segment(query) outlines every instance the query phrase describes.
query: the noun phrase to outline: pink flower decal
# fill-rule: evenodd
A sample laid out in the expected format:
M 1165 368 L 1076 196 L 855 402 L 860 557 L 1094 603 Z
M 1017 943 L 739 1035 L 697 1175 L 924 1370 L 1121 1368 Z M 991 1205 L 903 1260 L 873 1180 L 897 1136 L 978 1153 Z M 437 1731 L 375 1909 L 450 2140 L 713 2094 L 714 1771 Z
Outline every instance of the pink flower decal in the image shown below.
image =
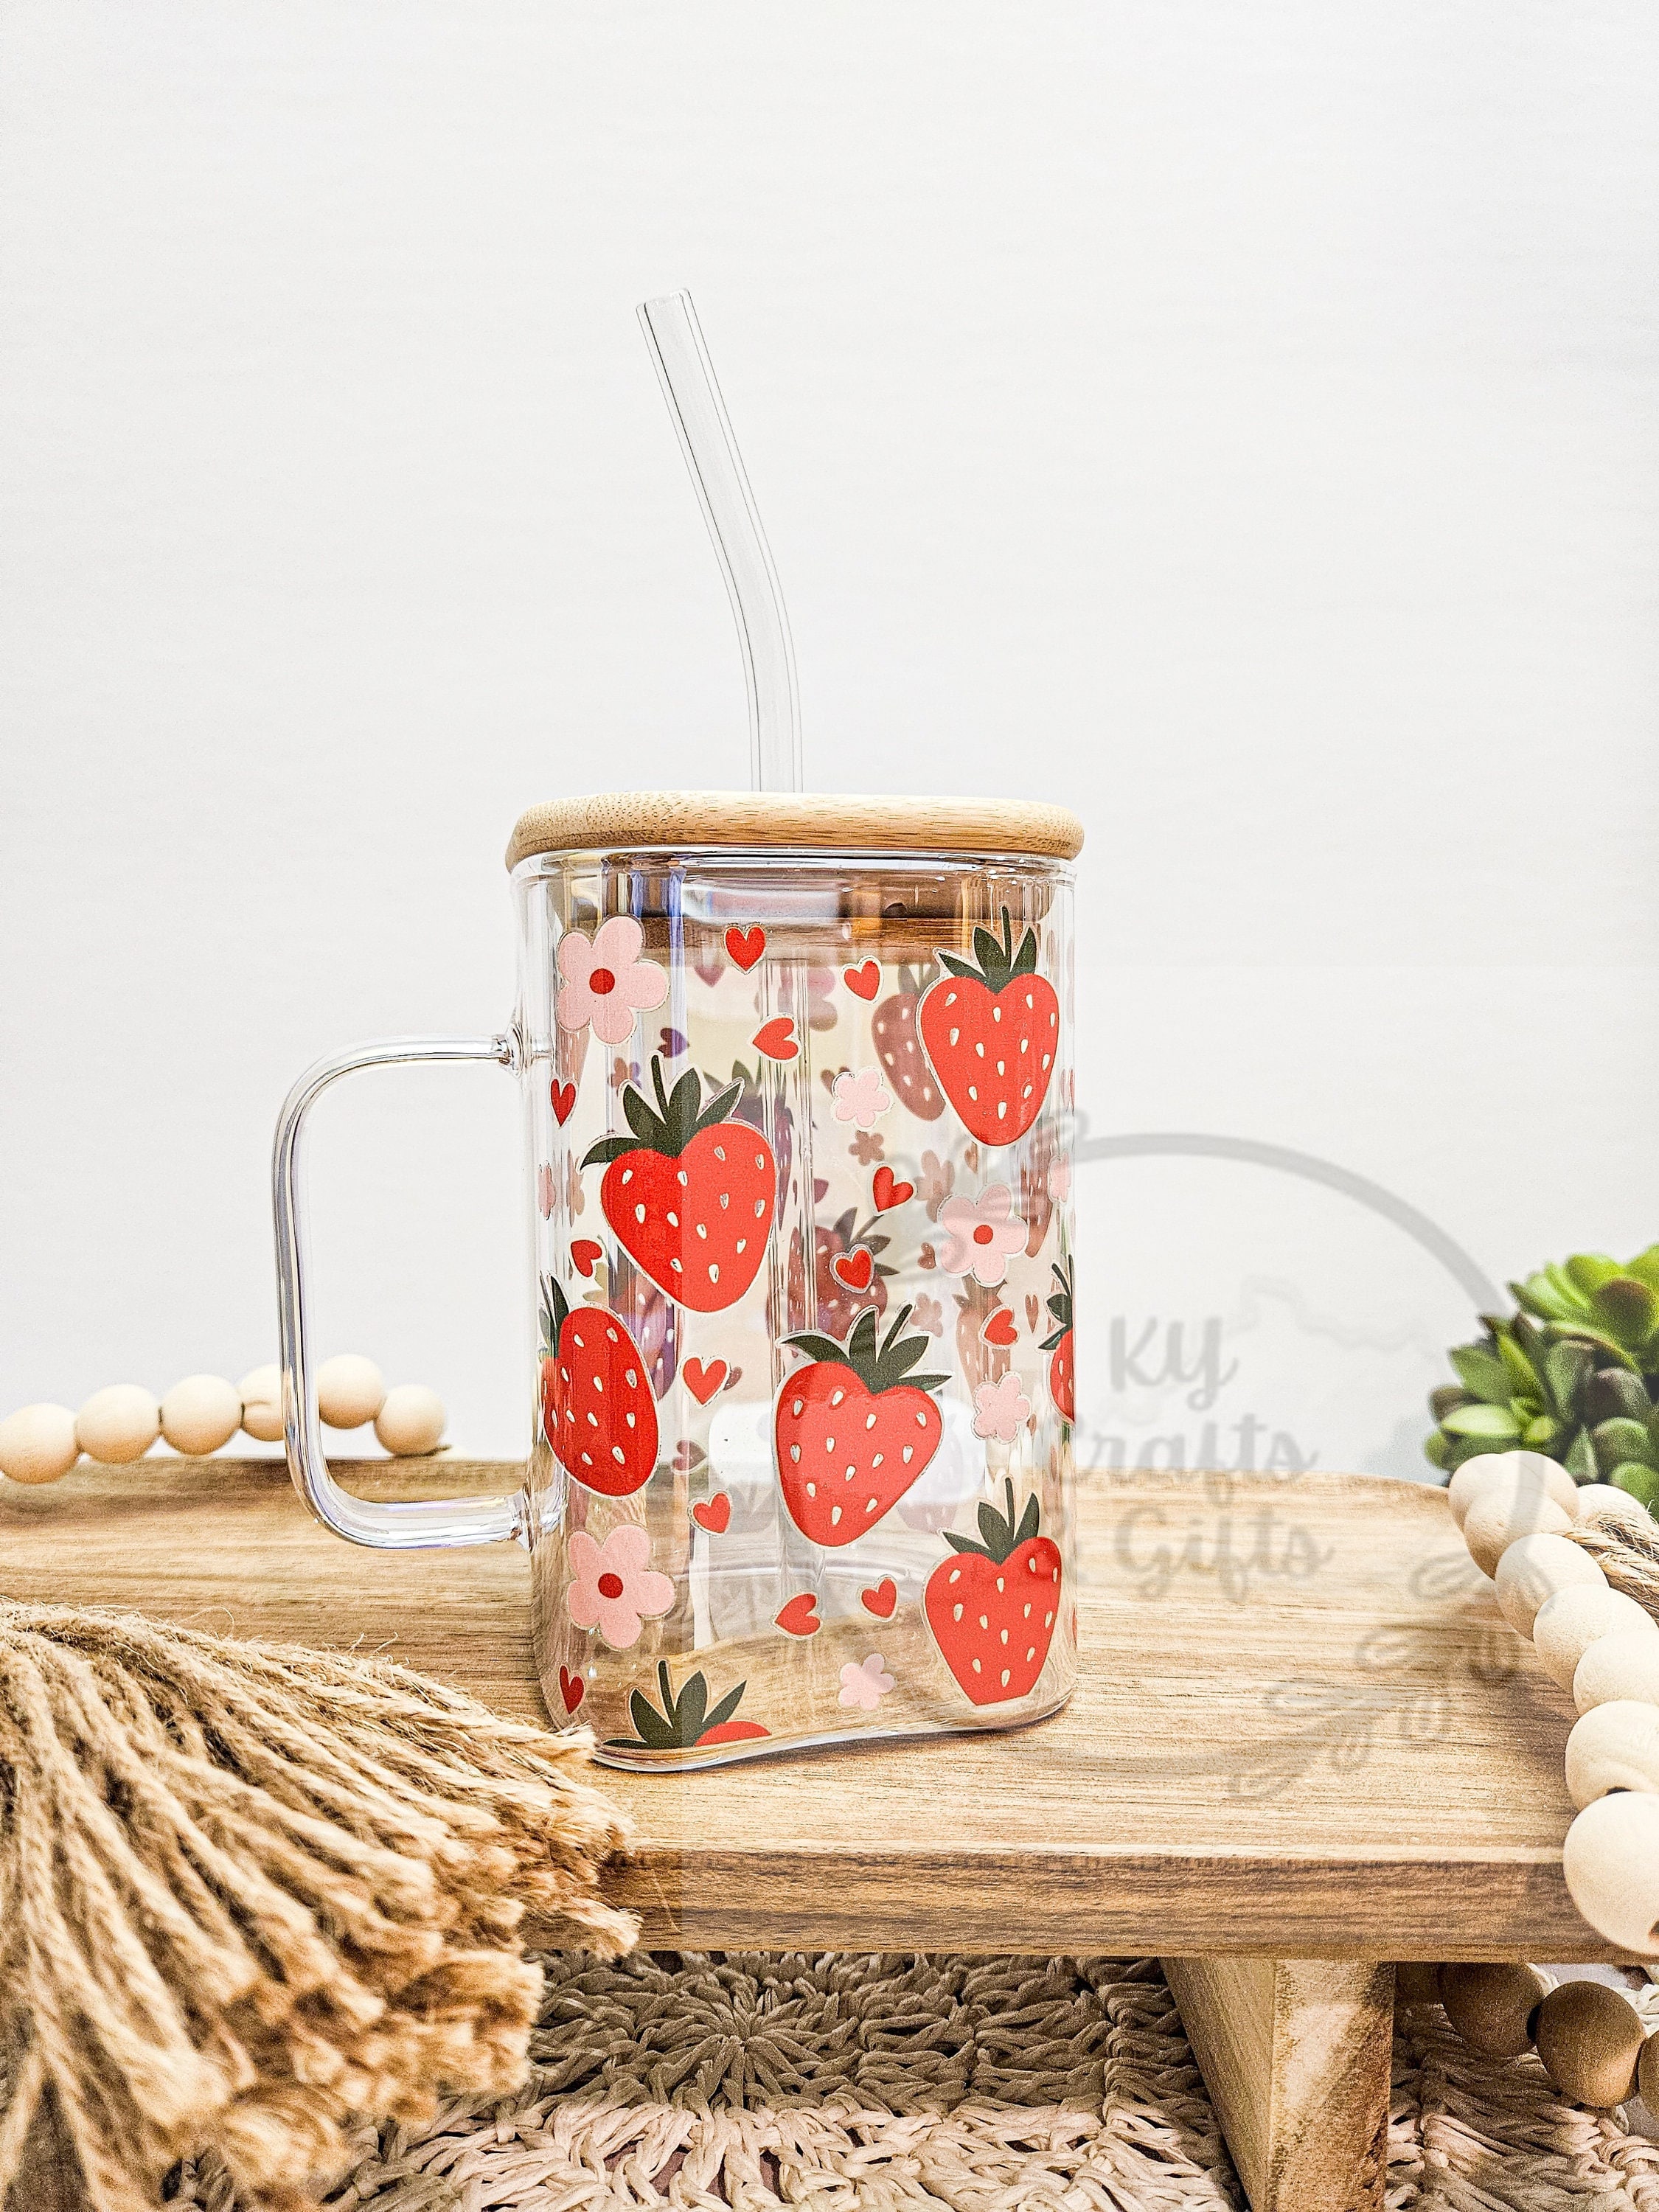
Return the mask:
M 870 1130 L 877 1118 L 890 1108 L 893 1102 L 879 1069 L 868 1069 L 854 1073 L 845 1069 L 835 1078 L 831 1090 L 833 1118 L 842 1123 L 855 1122 L 861 1130 Z
M 543 1163 L 538 1166 L 537 1179 L 538 1201 L 538 1209 L 544 1218 L 550 1218 L 556 1206 L 556 1183 L 553 1168 L 550 1163 Z
M 631 916 L 617 915 L 602 922 L 591 940 L 580 930 L 568 930 L 558 942 L 557 964 L 562 981 L 556 998 L 557 1018 L 561 1028 L 577 1032 L 591 1024 L 593 1034 L 608 1044 L 620 1044 L 632 1034 L 637 1011 L 659 1006 L 667 996 L 670 981 L 665 969 L 639 957 L 643 936 L 640 923 Z
M 997 1381 L 980 1384 L 974 1392 L 975 1410 L 973 1425 L 975 1434 L 983 1439 L 995 1438 L 1012 1445 L 1031 1411 L 1030 1400 L 1021 1391 L 1019 1374 L 1012 1369 Z
M 574 1532 L 568 1540 L 568 1559 L 575 1577 L 565 1591 L 568 1616 L 579 1629 L 598 1629 L 605 1642 L 616 1649 L 628 1649 L 640 1639 L 642 1616 L 657 1617 L 667 1613 L 673 1601 L 674 1586 L 669 1577 L 649 1568 L 650 1542 L 645 1528 L 631 1522 L 613 1528 L 601 1545 L 586 1529 Z
M 1049 1166 L 1047 1177 L 1047 1189 L 1048 1197 L 1055 1203 L 1063 1203 L 1069 1194 L 1072 1172 L 1069 1159 L 1063 1158 L 1054 1161 Z
M 1005 1279 L 1009 1255 L 1024 1248 L 1028 1224 L 1014 1212 L 1012 1189 L 1001 1182 L 987 1188 L 975 1200 L 957 1195 L 945 1200 L 939 1210 L 939 1223 L 945 1236 L 939 1262 L 945 1272 L 958 1275 L 972 1274 L 982 1286 L 996 1286 Z
M 861 1662 L 847 1662 L 840 1670 L 841 1688 L 837 1702 L 842 1706 L 870 1712 L 877 1710 L 882 1698 L 896 1687 L 895 1677 L 884 1671 L 883 1656 L 873 1651 Z

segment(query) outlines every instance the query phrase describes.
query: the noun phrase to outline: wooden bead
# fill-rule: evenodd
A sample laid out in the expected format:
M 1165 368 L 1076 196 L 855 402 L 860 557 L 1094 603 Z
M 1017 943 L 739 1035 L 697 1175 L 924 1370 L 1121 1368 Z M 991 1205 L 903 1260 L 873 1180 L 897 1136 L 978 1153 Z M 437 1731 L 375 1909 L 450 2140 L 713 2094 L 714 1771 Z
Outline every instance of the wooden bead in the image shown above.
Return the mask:
M 82 1405 L 76 1416 L 76 1437 L 81 1449 L 94 1460 L 120 1465 L 140 1458 L 154 1444 L 161 1431 L 160 1407 L 153 1394 L 135 1384 L 113 1384 L 96 1392 Z
M 1659 1638 L 1638 1630 L 1617 1630 L 1594 1641 L 1587 1647 L 1575 1672 L 1572 1694 L 1580 1714 L 1616 1699 L 1633 1698 L 1659 1705 Z
M 1573 1979 L 1559 1984 L 1540 2004 L 1534 2029 L 1539 2057 L 1559 2089 L 1570 2100 L 1596 2108 L 1607 2108 L 1632 2095 L 1645 2033 L 1641 2019 L 1629 2001 L 1603 1982 Z
M 1638 2093 L 1651 2112 L 1659 2112 L 1659 2035 L 1650 2034 L 1643 2045 L 1638 2068 Z
M 1474 1498 L 1464 1520 L 1463 1534 L 1472 1557 L 1486 1574 L 1493 1575 L 1507 1547 L 1524 1535 L 1544 1533 L 1563 1534 L 1573 1525 L 1567 1512 L 1539 1482 L 1524 1476 L 1516 1480 L 1498 1480 L 1487 1485 Z
M 1659 1635 L 1659 1626 L 1638 1601 L 1602 1584 L 1577 1584 L 1560 1589 L 1545 1601 L 1535 1616 L 1532 1630 L 1534 1648 L 1547 1672 L 1560 1688 L 1571 1693 L 1578 1662 L 1591 1643 L 1612 1632 L 1626 1632 Z
M 1494 1580 L 1500 1608 L 1517 1634 L 1531 1636 L 1535 1617 L 1545 1600 L 1570 1587 L 1607 1587 L 1606 1577 L 1596 1561 L 1568 1537 L 1551 1533 L 1522 1536 L 1503 1552 Z
M 1397 1962 L 1395 1966 L 1395 2004 L 1406 2007 L 1420 2007 L 1439 2002 L 1439 1977 L 1443 1970 L 1439 1964 L 1428 1962 Z
M 40 1401 L 21 1408 L 0 1424 L 0 1473 L 18 1484 L 41 1485 L 54 1482 L 70 1471 L 80 1455 L 74 1414 L 68 1408 Z
M 1520 1964 L 1449 1964 L 1440 1969 L 1440 1996 L 1449 2023 L 1470 2049 L 1482 2056 L 1513 2058 L 1526 2051 L 1533 2042 L 1530 2022 L 1551 1985 L 1534 1968 Z
M 447 1425 L 447 1411 L 436 1393 L 424 1386 L 410 1384 L 395 1387 L 387 1393 L 374 1421 L 376 1437 L 388 1452 L 399 1455 L 422 1455 L 436 1449 Z
M 1540 1453 L 1516 1451 L 1479 1455 L 1466 1461 L 1452 1474 L 1448 1486 L 1448 1498 L 1454 1520 L 1462 1529 L 1475 1498 L 1494 1482 L 1540 1484 L 1570 1516 L 1574 1513 L 1577 1486 L 1564 1467 Z
M 1639 1700 L 1620 1699 L 1600 1705 L 1583 1713 L 1569 1734 L 1565 1752 L 1565 1775 L 1569 1794 L 1580 1809 L 1613 1790 L 1659 1791 L 1659 1705 Z
M 324 1423 L 337 1429 L 349 1430 L 374 1419 L 380 1412 L 387 1395 L 379 1367 L 362 1355 L 341 1354 L 325 1362 L 317 1373 L 318 1410 Z
M 1631 1493 L 1607 1483 L 1593 1483 L 1578 1486 L 1574 1518 L 1581 1525 L 1600 1521 L 1627 1525 L 1653 1534 L 1656 1525 L 1648 1508 Z
M 1568 1891 L 1577 1911 L 1597 1934 L 1620 1950 L 1639 1957 L 1659 1953 L 1659 1795 L 1624 1790 L 1597 1798 L 1578 1813 L 1569 1828 L 1563 1848 L 1563 1872 Z
M 283 1436 L 282 1370 L 273 1364 L 259 1367 L 245 1375 L 236 1387 L 242 1404 L 241 1427 L 249 1437 L 262 1442 L 280 1442 Z
M 169 1390 L 161 1405 L 161 1434 L 174 1449 L 187 1455 L 205 1455 L 221 1448 L 241 1425 L 243 1407 L 240 1393 L 224 1378 L 202 1373 L 184 1378 Z

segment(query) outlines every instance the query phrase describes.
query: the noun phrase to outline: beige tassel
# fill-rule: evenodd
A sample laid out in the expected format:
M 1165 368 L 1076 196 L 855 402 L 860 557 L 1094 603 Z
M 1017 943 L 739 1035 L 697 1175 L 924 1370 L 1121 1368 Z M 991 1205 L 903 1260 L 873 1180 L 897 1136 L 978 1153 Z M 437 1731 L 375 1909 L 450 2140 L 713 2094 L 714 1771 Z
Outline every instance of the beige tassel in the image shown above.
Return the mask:
M 438 2090 L 507 2093 L 523 2079 L 542 1976 L 522 1955 L 521 1922 L 562 1923 L 566 1939 L 608 1954 L 629 1947 L 635 1923 L 599 1899 L 599 1871 L 625 1844 L 625 1823 L 581 1777 L 587 1741 L 500 1719 L 473 1698 L 386 1662 L 222 1639 L 126 1616 L 0 1604 L 0 2198 L 25 2202 L 24 2161 L 76 2163 L 89 2212 L 152 2212 L 164 2174 L 180 2157 L 216 2147 L 247 2196 L 275 2206 L 304 2204 L 307 2184 L 344 2166 L 348 2119 L 429 2117 Z

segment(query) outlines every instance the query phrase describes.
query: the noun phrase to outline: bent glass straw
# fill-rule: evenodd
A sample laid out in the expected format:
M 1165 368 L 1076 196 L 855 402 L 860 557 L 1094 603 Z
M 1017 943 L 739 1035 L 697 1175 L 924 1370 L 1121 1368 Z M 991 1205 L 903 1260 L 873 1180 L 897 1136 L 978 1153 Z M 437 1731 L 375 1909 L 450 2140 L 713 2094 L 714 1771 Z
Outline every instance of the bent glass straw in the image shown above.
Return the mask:
M 779 580 L 689 292 L 682 291 L 641 303 L 639 314 L 732 603 L 749 696 L 752 788 L 764 791 L 800 791 L 804 782 L 799 707 L 792 644 Z

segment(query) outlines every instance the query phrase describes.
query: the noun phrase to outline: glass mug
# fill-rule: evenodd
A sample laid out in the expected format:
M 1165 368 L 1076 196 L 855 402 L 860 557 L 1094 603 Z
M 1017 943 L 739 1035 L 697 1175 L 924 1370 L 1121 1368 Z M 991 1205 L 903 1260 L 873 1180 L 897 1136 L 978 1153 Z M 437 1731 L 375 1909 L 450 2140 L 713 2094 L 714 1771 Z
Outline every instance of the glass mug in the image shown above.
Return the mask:
M 320 1061 L 294 1088 L 276 1132 L 275 1182 L 287 1450 L 296 1487 L 325 1523 L 351 1540 L 389 1548 L 518 1540 L 531 1555 L 533 1644 L 544 1700 L 558 1724 L 589 1723 L 603 1762 L 644 1770 L 696 1768 L 804 1745 L 1019 1725 L 1057 1710 L 1076 1680 L 1071 1126 L 1075 817 L 1039 804 L 647 793 L 561 801 L 524 816 L 507 851 L 520 940 L 516 1020 L 502 1037 L 392 1041 Z M 524 1079 L 539 1353 L 532 1382 L 534 1442 L 522 1490 L 508 1497 L 376 1504 L 339 1492 L 325 1462 L 306 1325 L 299 1152 L 308 1108 L 337 1075 L 392 1061 L 494 1059 Z

